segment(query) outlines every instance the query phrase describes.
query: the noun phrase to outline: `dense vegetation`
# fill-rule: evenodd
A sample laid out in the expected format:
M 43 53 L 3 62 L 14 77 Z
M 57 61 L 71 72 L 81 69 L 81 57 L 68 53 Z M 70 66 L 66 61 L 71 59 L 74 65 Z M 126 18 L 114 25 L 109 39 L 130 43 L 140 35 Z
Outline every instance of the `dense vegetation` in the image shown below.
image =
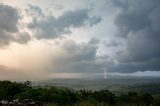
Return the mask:
M 0 100 L 4 99 L 7 100 L 11 101 L 11 100 L 19 98 L 20 99 L 32 99 L 36 101 L 40 101 L 46 104 L 48 103 L 51 106 L 57 105 L 60 106 L 74 106 L 100 106 L 117 105 L 126 106 L 124 105 L 136 106 L 141 104 L 141 106 L 150 106 L 151 103 L 154 106 L 160 106 L 160 97 L 154 97 L 150 94 L 147 93 L 143 94 L 138 94 L 137 92 L 131 91 L 125 94 L 116 95 L 111 92 L 107 90 L 94 91 L 82 90 L 74 90 L 65 88 L 49 87 L 41 87 L 35 88 L 31 86 L 31 82 L 27 81 L 23 83 L 14 82 L 6 81 L 0 81 Z M 49 105 L 45 105 L 48 106 L 50 106 Z

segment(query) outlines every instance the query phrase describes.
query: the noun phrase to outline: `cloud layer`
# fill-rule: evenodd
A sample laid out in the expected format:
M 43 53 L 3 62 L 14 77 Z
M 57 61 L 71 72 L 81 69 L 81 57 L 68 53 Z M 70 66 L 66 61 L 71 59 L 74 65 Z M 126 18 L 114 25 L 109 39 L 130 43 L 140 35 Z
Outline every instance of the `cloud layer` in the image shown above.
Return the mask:
M 158 12 L 160 8 L 160 3 L 158 0 L 152 1 L 151 0 L 141 1 L 137 0 L 133 1 L 129 0 L 130 1 L 124 0 L 121 2 L 117 3 L 119 4 L 118 6 L 121 10 L 116 17 L 114 23 L 118 26 L 119 30 L 119 34 L 116 36 L 124 37 L 122 38 L 126 39 L 127 46 L 126 50 L 122 52 L 119 57 L 119 61 L 130 65 L 135 69 L 133 70 L 139 70 L 144 71 L 147 69 L 155 70 L 159 70 L 160 69 L 159 65 L 160 49 L 160 38 L 159 34 L 160 34 L 159 24 L 157 19 L 160 18 L 158 14 Z
M 32 6 L 31 10 L 36 9 L 39 15 L 37 16 L 42 16 L 42 19 L 38 20 L 39 17 L 34 18 L 32 22 L 30 24 L 29 22 L 28 28 L 34 30 L 36 38 L 41 39 L 49 39 L 56 38 L 64 34 L 66 34 L 71 33 L 70 28 L 72 27 L 74 28 L 78 28 L 88 24 L 92 25 L 91 26 L 100 22 L 102 20 L 98 17 L 89 17 L 89 13 L 88 15 L 89 10 L 87 9 L 81 9 L 73 11 L 68 11 L 63 14 L 57 18 L 52 15 L 46 16 L 42 15 L 41 10 L 38 9 L 40 8 L 33 8 L 33 6 Z
M 8 1 L 4 2 L 4 4 L 0 4 L 0 69 L 4 76 L 13 69 L 13 72 L 18 73 L 23 73 L 16 75 L 26 76 L 26 78 L 34 79 L 33 74 L 38 73 L 35 77 L 38 80 L 40 75 L 43 79 L 51 77 L 58 73 L 101 73 L 105 67 L 112 72 L 133 73 L 150 70 L 150 72 L 160 71 L 160 25 L 159 21 L 160 17 L 159 13 L 160 9 L 160 0 L 104 0 L 98 1 L 94 0 L 89 2 L 79 0 L 73 3 L 73 6 L 69 6 L 67 1 L 61 3 L 58 1 L 49 1 L 49 3 L 45 3 L 41 1 L 37 2 L 33 2 L 29 1 L 21 7 L 21 2 L 17 0 L 14 4 Z M 61 7 L 56 9 L 55 6 Z M 54 4 L 53 6 L 48 4 Z M 139 73 L 143 75 L 143 72 Z M 3 78 L 9 78 L 10 76 Z

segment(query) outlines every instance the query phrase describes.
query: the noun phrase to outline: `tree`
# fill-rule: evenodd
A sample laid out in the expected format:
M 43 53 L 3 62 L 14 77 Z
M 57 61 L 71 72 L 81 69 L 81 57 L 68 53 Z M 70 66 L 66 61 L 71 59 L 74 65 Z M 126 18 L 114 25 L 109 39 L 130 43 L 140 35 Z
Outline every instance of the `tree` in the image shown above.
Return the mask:
M 115 100 L 114 102 L 115 95 L 110 92 L 111 91 L 106 90 L 102 90 L 100 91 L 96 91 L 93 93 L 93 97 L 96 98 L 94 99 L 101 103 L 102 102 L 103 103 L 104 102 L 105 103 L 114 104 Z
M 147 106 L 151 106 L 150 105 L 153 101 L 154 99 L 151 94 L 146 93 L 142 95 L 142 100 Z

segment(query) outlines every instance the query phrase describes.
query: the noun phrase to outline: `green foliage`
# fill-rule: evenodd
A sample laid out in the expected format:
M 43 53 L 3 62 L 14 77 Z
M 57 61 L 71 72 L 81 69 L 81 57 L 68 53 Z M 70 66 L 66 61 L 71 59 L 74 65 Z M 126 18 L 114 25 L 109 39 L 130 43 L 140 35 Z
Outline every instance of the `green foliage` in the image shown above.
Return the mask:
M 41 101 L 42 101 L 42 95 L 40 91 L 41 90 L 33 89 L 28 89 L 27 91 L 20 93 L 16 95 L 15 94 L 15 99 L 17 99 L 17 98 L 22 100 L 28 98 L 26 99 L 30 99 L 34 98 L 34 100 Z
M 153 101 L 154 99 L 151 94 L 146 93 L 142 95 L 142 102 L 146 104 L 147 106 L 151 106 L 150 105 Z
M 99 103 L 112 104 L 114 104 L 114 101 L 115 95 L 110 92 L 111 91 L 106 90 L 103 90 L 99 91 L 95 91 L 93 94 L 94 99 Z
M 8 81 L 0 81 L 0 99 L 4 99 L 11 100 L 15 97 L 14 96 L 29 89 L 30 88 L 32 87 L 29 85 L 24 84 L 26 83 L 20 83 Z
M 16 99 L 21 99 L 19 100 L 26 99 L 32 99 L 36 101 L 40 101 L 46 104 L 44 105 L 47 106 L 108 106 L 113 105 L 134 106 L 138 105 L 145 106 L 150 106 L 151 104 L 156 106 L 160 105 L 160 97 L 153 98 L 152 95 L 148 94 L 149 93 L 141 94 L 136 93 L 138 92 L 132 91 L 127 92 L 129 93 L 124 94 L 124 93 L 118 96 L 107 90 L 94 91 L 82 90 L 77 91 L 64 88 L 50 87 L 52 88 L 47 87 L 41 88 L 35 88 L 30 85 L 32 85 L 31 82 L 27 81 L 23 83 L 14 82 L 6 81 L 0 81 L 0 100 L 3 99 L 11 100 Z

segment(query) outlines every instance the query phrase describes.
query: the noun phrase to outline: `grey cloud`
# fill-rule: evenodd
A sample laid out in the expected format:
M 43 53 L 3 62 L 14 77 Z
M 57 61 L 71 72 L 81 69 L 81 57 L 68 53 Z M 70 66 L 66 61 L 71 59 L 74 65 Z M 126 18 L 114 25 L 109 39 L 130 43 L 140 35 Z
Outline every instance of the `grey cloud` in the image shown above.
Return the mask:
M 99 23 L 102 20 L 98 17 L 91 17 L 90 19 L 88 12 L 89 14 L 89 10 L 87 9 L 80 9 L 78 10 L 72 11 L 68 11 L 63 14 L 57 18 L 51 15 L 44 18 L 40 20 L 38 20 L 35 18 L 34 17 L 33 22 L 28 25 L 29 30 L 30 29 L 34 29 L 36 32 L 36 36 L 38 39 L 45 38 L 45 39 L 56 38 L 62 35 L 63 34 L 71 33 L 70 29 L 71 27 L 76 28 L 82 27 L 83 26 L 87 24 L 88 22 L 92 27 L 95 24 Z
M 23 44 L 27 43 L 30 39 L 31 41 L 31 39 L 30 35 L 26 32 L 23 32 L 19 33 L 15 41 Z
M 25 11 L 26 11 L 28 15 L 33 16 L 43 16 L 43 13 L 40 7 L 29 4 L 29 6 L 28 4 L 29 9 L 25 9 Z
M 100 17 L 92 17 L 89 22 L 89 23 L 91 27 L 96 24 L 100 23 L 102 20 L 102 18 Z
M 159 28 L 160 24 L 158 19 L 160 19 L 159 10 L 160 12 L 160 1 L 158 0 L 123 0 L 119 1 L 116 0 L 111 2 L 115 3 L 114 7 L 115 6 L 121 9 L 121 10 L 115 19 L 115 23 L 119 29 L 119 34 L 118 32 L 117 37 L 121 37 L 125 39 L 126 39 L 127 45 L 127 49 L 120 53 L 119 56 L 118 60 L 120 63 L 119 70 L 123 71 L 127 70 L 131 72 L 132 71 L 136 71 L 141 70 L 139 71 L 150 70 L 160 70 L 160 64 L 159 60 L 160 54 L 160 30 Z M 153 60 L 157 60 L 155 61 L 153 63 Z M 118 66 L 117 69 L 118 71 Z
M 66 55 L 58 57 L 55 59 L 54 57 L 53 70 L 56 70 L 58 72 L 75 72 L 79 73 L 84 72 L 88 73 L 92 72 L 96 72 L 102 69 L 100 68 L 104 65 L 103 62 L 98 62 L 97 56 L 96 55 L 97 51 L 97 47 L 95 43 L 89 43 L 93 41 L 93 38 L 92 41 L 90 41 L 87 43 L 78 44 L 75 42 L 71 40 L 66 40 L 64 44 L 62 46 L 66 54 Z
M 105 41 L 103 42 L 106 47 L 116 47 L 121 45 L 121 43 L 114 40 L 109 41 L 111 42 L 107 42 Z
M 30 36 L 25 34 L 25 35 L 19 32 L 17 25 L 20 18 L 20 15 L 16 8 L 14 8 L 10 6 L 2 4 L 0 4 L 0 46 L 4 46 L 8 45 L 11 41 L 22 43 L 22 42 L 25 43 L 29 40 L 30 40 L 29 38 Z M 16 33 L 18 35 L 17 38 L 15 37 Z M 24 33 L 26 33 L 25 31 Z
M 68 41 L 63 44 L 63 48 L 67 51 L 65 52 L 68 52 L 70 59 L 68 60 L 75 62 L 83 62 L 88 61 L 86 62 L 90 61 L 94 61 L 95 60 L 96 62 L 96 56 L 98 45 L 97 45 L 99 42 L 99 40 L 95 38 L 91 38 L 88 42 L 89 43 L 84 43 L 78 44 L 75 42 L 71 40 Z
M 159 66 L 160 62 L 160 58 L 156 58 L 158 59 L 153 59 L 148 61 L 140 62 L 136 62 L 128 63 L 130 62 L 126 63 L 128 62 L 123 63 L 113 64 L 108 67 L 112 72 L 118 72 L 116 71 L 123 73 L 130 73 L 138 71 L 145 71 L 149 70 L 152 71 L 156 71 L 154 70 L 159 71 L 160 69 L 160 64 Z
M 100 41 L 100 39 L 95 38 L 91 38 L 89 42 L 87 43 L 94 45 L 98 44 Z
M 160 37 L 158 35 L 160 34 L 156 33 L 155 33 L 151 31 L 150 30 L 150 29 L 146 29 L 138 31 L 136 33 L 132 34 L 130 34 L 130 37 L 128 39 L 128 49 L 127 47 L 128 53 L 129 54 L 125 59 L 124 57 L 124 61 L 146 61 L 156 58 L 160 57 L 160 49 L 159 44 L 160 46 L 159 40 L 160 42 Z
M 119 6 L 122 10 L 121 11 L 118 15 L 115 20 L 115 24 L 120 28 L 121 36 L 127 37 L 127 34 L 130 32 L 136 32 L 138 30 L 145 28 L 146 26 L 150 26 L 151 24 L 151 22 L 149 18 L 149 14 L 153 11 L 154 11 L 154 9 L 157 4 L 157 2 L 153 2 L 156 4 L 154 5 L 150 5 L 153 4 L 151 0 L 145 0 L 147 1 L 141 0 L 142 1 L 136 0 L 135 1 L 127 0 L 121 0 L 121 2 L 123 1 L 123 5 L 119 5 Z M 127 7 L 124 9 L 122 8 Z M 154 7 L 151 7 L 152 6 Z
M 13 40 L 15 38 L 11 35 L 19 30 L 17 28 L 18 17 L 19 19 L 18 13 L 16 9 L 6 5 L 0 4 L 0 46 L 6 45 L 10 43 L 9 42 Z
M 17 26 L 18 18 L 19 18 L 17 10 L 14 8 L 6 5 L 0 4 L 0 29 L 5 31 L 8 32 L 17 32 L 18 28 L 17 30 Z
M 11 34 L 6 32 L 1 29 L 0 30 L 0 47 L 3 46 L 8 45 L 10 41 L 12 41 L 14 39 L 12 35 Z

